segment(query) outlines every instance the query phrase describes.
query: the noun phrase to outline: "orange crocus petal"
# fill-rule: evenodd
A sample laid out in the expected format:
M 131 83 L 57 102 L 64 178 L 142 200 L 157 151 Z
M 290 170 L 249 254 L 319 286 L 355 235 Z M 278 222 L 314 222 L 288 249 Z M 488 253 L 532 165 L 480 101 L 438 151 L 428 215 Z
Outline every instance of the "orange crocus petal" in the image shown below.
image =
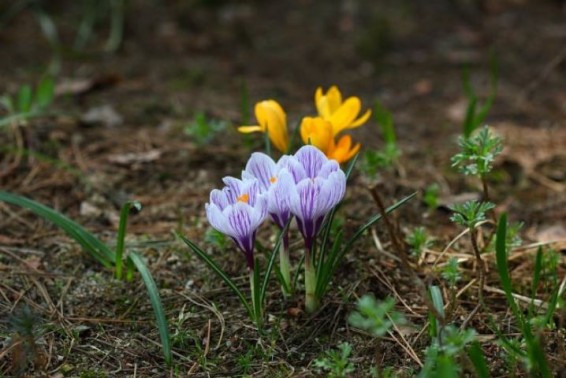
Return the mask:
M 300 130 L 301 137 L 304 143 L 313 145 L 325 153 L 327 152 L 333 137 L 332 134 L 332 125 L 327 121 L 320 117 L 304 117 L 301 123 Z
M 332 114 L 330 121 L 332 124 L 334 137 L 343 130 L 359 126 L 352 126 L 352 124 L 358 115 L 360 111 L 361 107 L 361 100 L 357 97 L 350 97 L 341 105 L 339 109 Z
M 361 143 L 357 143 L 352 149 L 352 138 L 348 135 L 344 135 L 346 136 L 341 137 L 337 144 L 332 143 L 331 149 L 327 155 L 329 158 L 334 159 L 339 163 L 343 163 L 349 160 L 359 151 L 361 147 Z
M 281 152 L 286 152 L 288 147 L 288 137 L 286 115 L 280 104 L 273 100 L 266 100 L 257 103 L 255 107 L 255 114 L 262 132 L 268 132 L 272 144 Z
M 341 93 L 337 87 L 338 86 L 331 86 L 326 95 L 327 100 L 330 111 L 331 114 L 335 112 L 339 109 L 342 104 L 342 97 Z

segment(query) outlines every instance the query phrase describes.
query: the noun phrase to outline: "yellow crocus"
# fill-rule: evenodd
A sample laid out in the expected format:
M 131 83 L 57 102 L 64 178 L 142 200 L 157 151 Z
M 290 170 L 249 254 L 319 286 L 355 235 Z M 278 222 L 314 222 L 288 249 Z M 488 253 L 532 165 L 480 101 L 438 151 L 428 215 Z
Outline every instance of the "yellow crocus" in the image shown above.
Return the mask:
M 300 130 L 301 138 L 305 144 L 310 144 L 316 147 L 326 154 L 333 139 L 332 130 L 332 125 L 327 121 L 320 117 L 304 117 L 301 123 Z
M 256 103 L 255 108 L 255 115 L 259 125 L 247 126 L 239 126 L 238 131 L 242 133 L 263 132 L 263 133 L 268 132 L 269 137 L 271 142 L 275 148 L 284 153 L 287 152 L 289 140 L 287 126 L 286 115 L 280 104 L 274 100 L 270 99 Z
M 319 115 L 332 124 L 333 137 L 344 130 L 358 127 L 362 125 L 368 120 L 371 115 L 371 110 L 369 109 L 360 117 L 358 118 L 361 108 L 361 101 L 359 97 L 353 96 L 348 98 L 342 102 L 342 96 L 337 86 L 331 86 L 327 92 L 323 94 L 323 90 L 320 86 L 315 93 L 315 104 Z
M 359 143 L 352 147 L 352 139 L 350 135 L 343 135 L 340 139 L 336 145 L 333 139 L 326 154 L 327 158 L 333 159 L 339 162 L 339 163 L 343 163 L 349 160 L 360 150 L 361 144 Z
M 322 151 L 328 158 L 336 160 L 339 163 L 344 163 L 353 157 L 359 150 L 361 146 L 359 143 L 352 147 L 352 138 L 348 135 L 342 136 L 336 145 L 332 133 L 332 124 L 321 117 L 304 117 L 301 123 L 300 130 L 301 137 L 304 143 L 313 145 Z

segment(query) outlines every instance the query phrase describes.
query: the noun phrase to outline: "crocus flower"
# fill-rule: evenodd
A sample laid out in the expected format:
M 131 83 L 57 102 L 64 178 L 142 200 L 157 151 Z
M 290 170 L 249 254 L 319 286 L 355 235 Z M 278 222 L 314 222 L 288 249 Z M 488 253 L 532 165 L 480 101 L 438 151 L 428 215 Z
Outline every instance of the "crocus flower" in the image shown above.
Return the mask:
M 339 90 L 336 86 L 332 86 L 325 94 L 321 87 L 317 88 L 315 95 L 315 104 L 319 115 L 323 118 L 331 123 L 333 128 L 333 137 L 344 130 L 359 127 L 367 121 L 371 114 L 370 108 L 360 117 L 358 118 L 361 108 L 361 101 L 359 97 L 353 96 L 348 98 L 342 102 L 342 96 Z
M 327 213 L 340 202 L 345 193 L 346 178 L 338 163 L 334 160 L 330 160 L 318 149 L 309 145 L 300 148 L 294 156 L 285 156 L 280 160 L 280 164 L 288 169 L 297 184 L 291 192 L 291 213 L 296 217 L 300 232 L 305 240 L 306 247 L 310 250 L 313 241 L 320 228 Z
M 258 180 L 260 186 L 260 190 L 267 194 L 268 212 L 273 220 L 280 229 L 283 229 L 290 219 L 291 215 L 290 204 L 291 192 L 294 188 L 295 183 L 293 177 L 286 168 L 281 168 L 280 164 L 276 164 L 269 156 L 263 153 L 257 152 L 252 154 L 242 174 L 243 179 L 253 178 Z M 285 283 L 283 290 L 286 295 L 292 291 L 291 282 L 289 251 L 288 253 L 289 243 L 288 232 L 282 236 L 282 242 L 279 253 L 280 257 L 280 269 L 282 277 Z
M 316 286 L 317 278 L 313 260 L 313 242 L 322 225 L 324 219 L 331 209 L 339 203 L 345 194 L 346 177 L 336 160 L 330 160 L 318 149 L 309 145 L 300 148 L 294 156 L 283 156 L 279 162 L 282 167 L 286 167 L 293 177 L 296 184 L 291 193 L 291 211 L 297 221 L 298 227 L 305 241 L 305 305 L 307 312 L 312 313 L 318 309 L 321 300 L 316 295 Z
M 222 190 L 214 189 L 210 195 L 210 202 L 205 205 L 206 209 L 207 217 L 211 225 L 217 230 L 229 236 L 233 239 L 244 254 L 246 258 L 249 270 L 253 272 L 254 264 L 254 258 L 253 253 L 256 231 L 267 216 L 267 200 L 266 196 L 260 193 L 260 183 L 255 179 L 247 179 L 241 180 L 231 177 L 225 177 L 223 180 L 226 186 Z
M 359 150 L 361 146 L 359 143 L 352 147 L 352 138 L 348 135 L 342 136 L 336 144 L 332 132 L 332 124 L 321 117 L 304 117 L 301 124 L 300 129 L 301 136 L 304 143 L 313 145 L 322 151 L 328 158 L 336 160 L 339 163 L 344 163 L 353 157 Z
M 239 132 L 244 133 L 261 132 L 265 133 L 267 132 L 271 142 L 279 151 L 286 152 L 288 148 L 289 138 L 287 128 L 286 114 L 280 104 L 274 100 L 270 99 L 256 103 L 255 108 L 255 115 L 259 125 L 247 126 L 240 126 L 238 129 Z
M 284 228 L 291 216 L 290 207 L 290 192 L 294 184 L 293 178 L 286 169 L 282 169 L 280 165 L 275 163 L 274 159 L 263 153 L 257 152 L 252 154 L 251 158 L 247 162 L 246 167 L 242 174 L 242 179 L 257 179 L 259 183 L 260 191 L 267 194 L 268 212 L 274 221 L 280 228 Z

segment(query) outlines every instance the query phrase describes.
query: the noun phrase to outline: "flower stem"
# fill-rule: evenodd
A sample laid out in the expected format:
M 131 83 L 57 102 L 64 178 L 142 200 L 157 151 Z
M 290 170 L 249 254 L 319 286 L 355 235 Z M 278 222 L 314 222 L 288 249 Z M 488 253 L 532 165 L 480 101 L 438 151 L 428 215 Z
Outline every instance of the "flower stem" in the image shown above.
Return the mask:
M 307 247 L 305 255 L 305 308 L 308 313 L 313 313 L 317 311 L 320 306 L 320 302 L 315 293 L 316 289 L 316 271 L 314 265 L 312 261 L 312 257 L 311 250 Z
M 249 272 L 250 288 L 252 303 L 253 314 L 254 320 L 260 332 L 262 329 L 262 319 L 263 321 L 262 305 L 259 298 L 259 276 L 257 268 L 257 264 L 254 269 L 250 269 Z
M 280 256 L 280 270 L 282 278 L 282 290 L 284 295 L 287 296 L 291 295 L 293 291 L 292 282 L 291 284 L 290 266 L 288 235 L 283 235 L 283 241 L 280 245 L 279 258 Z

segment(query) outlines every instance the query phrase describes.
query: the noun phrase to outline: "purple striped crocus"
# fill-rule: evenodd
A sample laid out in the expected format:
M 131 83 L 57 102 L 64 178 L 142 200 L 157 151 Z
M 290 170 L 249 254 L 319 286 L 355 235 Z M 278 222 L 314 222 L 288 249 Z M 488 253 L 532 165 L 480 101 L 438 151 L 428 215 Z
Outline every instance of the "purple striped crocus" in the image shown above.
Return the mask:
M 296 217 L 299 229 L 305 241 L 307 250 L 311 249 L 313 241 L 320 229 L 323 221 L 328 212 L 341 201 L 345 193 L 346 178 L 338 163 L 334 160 L 329 160 L 318 148 L 308 145 L 300 148 L 294 156 L 285 156 L 280 162 L 281 166 L 286 168 L 292 175 L 296 184 L 294 189 L 291 193 L 291 213 Z
M 207 217 L 211 225 L 217 230 L 231 237 L 245 255 L 250 273 L 254 268 L 254 256 L 253 252 L 254 248 L 256 231 L 266 218 L 267 214 L 267 196 L 260 191 L 260 182 L 256 179 L 249 178 L 242 180 L 231 177 L 225 177 L 223 180 L 226 186 L 221 190 L 215 189 L 210 193 L 210 202 L 205 205 Z
M 319 308 L 320 299 L 315 296 L 317 277 L 312 257 L 313 242 L 321 228 L 325 217 L 342 199 L 345 193 L 346 177 L 336 160 L 329 160 L 318 148 L 308 145 L 300 148 L 294 156 L 284 156 L 279 163 L 291 173 L 295 182 L 294 190 L 291 191 L 290 204 L 291 212 L 295 217 L 300 231 L 305 241 L 305 305 L 307 312 L 312 313 Z
M 252 154 L 242 174 L 242 179 L 247 179 L 254 178 L 258 180 L 261 192 L 267 194 L 267 200 L 268 212 L 275 223 L 282 230 L 292 217 L 290 206 L 291 195 L 294 190 L 295 182 L 293 177 L 287 169 L 282 167 L 267 155 L 263 153 L 256 152 Z M 284 281 L 283 290 L 285 294 L 289 294 L 292 290 L 291 283 L 289 251 L 289 239 L 287 231 L 282 237 L 283 239 L 280 248 L 280 270 Z

